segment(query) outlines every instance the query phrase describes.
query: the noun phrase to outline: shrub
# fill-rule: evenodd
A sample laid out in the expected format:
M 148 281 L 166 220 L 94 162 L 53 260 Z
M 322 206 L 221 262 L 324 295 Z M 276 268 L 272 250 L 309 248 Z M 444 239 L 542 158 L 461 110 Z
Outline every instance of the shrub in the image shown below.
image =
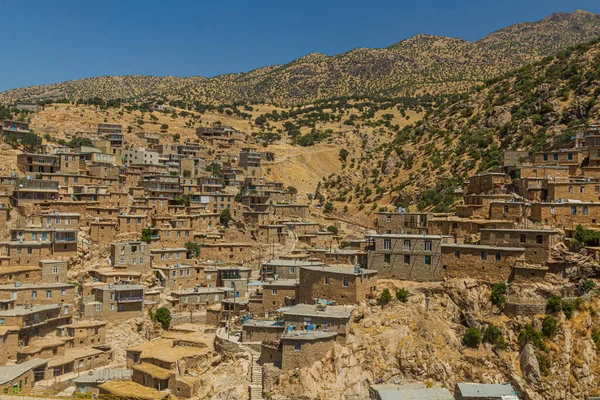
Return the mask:
M 492 289 L 491 296 L 491 300 L 492 304 L 501 307 L 503 306 L 506 300 L 504 295 L 506 294 L 506 284 L 504 283 L 495 283 Z
M 153 230 L 148 228 L 144 228 L 143 230 L 142 228 L 142 235 L 141 240 L 149 244 L 152 240 Z
M 549 371 L 549 363 L 547 357 L 544 355 L 539 355 L 538 358 L 538 362 L 540 370 L 540 371 L 543 375 L 547 375 Z
M 518 335 L 518 339 L 521 345 L 524 345 L 528 343 L 532 343 L 536 347 L 541 350 L 546 350 L 545 343 L 541 332 L 536 330 L 532 325 L 528 323 L 521 330 Z
M 230 222 L 234 219 L 233 218 L 231 215 L 230 210 L 229 208 L 226 208 L 221 212 L 220 217 L 220 222 L 223 226 L 228 227 Z
M 576 308 L 574 303 L 565 303 L 567 302 L 563 303 L 562 311 L 564 312 L 565 316 L 567 319 L 571 319 Z
M 594 329 L 591 336 L 596 346 L 597 350 L 600 350 L 600 332 L 598 329 Z
M 339 234 L 338 233 L 338 228 L 333 225 L 331 225 L 327 227 L 327 231 L 333 233 L 335 235 Z
M 378 303 L 383 306 L 384 305 L 390 302 L 392 297 L 390 292 L 389 289 L 385 288 L 380 295 L 378 299 Z
M 153 314 L 153 320 L 159 322 L 165 330 L 168 329 L 171 321 L 171 316 L 170 312 L 167 308 L 161 307 Z
M 546 337 L 551 338 L 555 336 L 556 335 L 557 325 L 557 320 L 553 316 L 549 315 L 544 318 L 544 319 L 542 323 L 542 332 Z
M 489 324 L 484 332 L 483 338 L 483 342 L 491 344 L 504 349 L 506 345 L 501 329 L 493 324 Z
M 595 287 L 595 282 L 590 279 L 583 279 L 583 280 L 580 285 L 582 290 L 584 293 L 588 293 L 592 291 Z
M 200 247 L 194 242 L 186 242 L 184 246 L 188 251 L 190 253 L 195 257 L 200 253 Z
M 400 301 L 404 303 L 407 302 L 409 296 L 409 292 L 405 289 L 401 288 L 396 291 L 396 298 Z
M 552 313 L 556 313 L 559 312 L 562 308 L 562 297 L 558 296 L 553 296 L 548 299 L 548 300 L 546 308 L 548 312 Z
M 323 212 L 326 213 L 330 213 L 332 212 L 334 208 L 332 203 L 329 202 L 325 204 Z
M 463 337 L 463 341 L 466 346 L 472 348 L 478 348 L 481 343 L 482 338 L 481 336 L 481 332 L 475 327 L 471 327 L 466 330 L 466 331 Z

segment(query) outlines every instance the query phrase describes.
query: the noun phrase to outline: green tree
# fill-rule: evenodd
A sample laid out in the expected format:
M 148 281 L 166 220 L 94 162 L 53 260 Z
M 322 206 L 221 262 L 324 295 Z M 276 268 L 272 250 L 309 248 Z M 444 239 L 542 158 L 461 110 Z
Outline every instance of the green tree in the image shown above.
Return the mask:
M 181 138 L 180 134 L 176 133 L 178 134 L 175 134 L 171 137 L 173 137 L 173 141 L 175 142 L 179 142 L 180 138 Z
M 492 304 L 497 305 L 495 306 L 501 307 L 505 304 L 506 284 L 504 283 L 497 283 L 493 285 L 492 289 L 491 296 L 490 296 Z
M 546 350 L 546 346 L 541 332 L 536 330 L 530 323 L 527 323 L 521 330 L 518 335 L 518 339 L 521 345 L 524 345 L 528 343 L 532 343 L 536 347 L 541 350 Z
M 293 195 L 295 195 L 299 192 L 298 191 L 294 186 L 288 186 L 287 188 L 287 192 Z
M 387 288 L 385 288 L 380 295 L 378 299 L 378 303 L 383 306 L 387 304 L 391 301 L 392 297 L 389 289 Z
M 349 154 L 348 150 L 344 149 L 340 149 L 339 153 L 339 157 L 340 161 L 345 163 Z
M 23 134 L 20 139 L 20 142 L 24 149 L 28 151 L 32 151 L 42 144 L 42 139 L 36 134 L 32 132 L 28 132 L 28 133 Z
M 333 225 L 331 225 L 327 227 L 327 231 L 333 233 L 335 235 L 339 234 L 338 233 L 338 228 Z
M 161 307 L 153 314 L 154 316 L 154 320 L 160 323 L 165 330 L 169 329 L 169 326 L 172 318 L 169 309 L 165 308 L 166 307 Z
M 332 203 L 330 202 L 329 202 L 325 204 L 323 212 L 326 213 L 330 213 L 332 212 L 334 208 Z
M 483 340 L 484 343 L 489 343 L 503 349 L 506 345 L 501 329 L 493 324 L 489 324 L 484 331 Z
M 223 226 L 228 227 L 229 227 L 229 224 L 233 219 L 231 215 L 230 210 L 229 208 L 226 208 L 221 212 L 220 217 L 220 222 Z
M 557 325 L 557 319 L 550 315 L 547 315 L 544 319 L 542 323 L 542 332 L 546 337 L 551 338 L 555 336 L 556 335 Z
M 553 296 L 548 299 L 546 308 L 547 312 L 554 313 L 556 313 L 562 310 L 563 306 L 562 307 L 563 300 L 562 302 L 562 297 L 558 296 Z
M 595 283 L 593 280 L 585 278 L 585 279 L 582 280 L 581 285 L 580 284 L 582 290 L 584 293 L 588 293 L 595 289 L 596 284 Z
M 162 132 L 166 132 L 169 128 L 169 125 L 165 124 L 162 124 L 160 128 L 160 129 Z
M 200 252 L 200 247 L 194 242 L 186 242 L 184 246 L 188 251 L 190 253 L 194 256 L 192 257 L 197 257 Z
M 482 337 L 481 332 L 475 327 L 471 327 L 466 330 L 464 335 L 463 338 L 463 342 L 467 347 L 474 348 L 478 348 L 481 343 Z
M 408 290 L 401 288 L 396 291 L 396 298 L 400 301 L 404 303 L 407 302 L 409 295 L 409 294 Z
M 142 235 L 141 240 L 149 244 L 150 242 L 151 244 L 153 234 L 153 230 L 149 228 L 146 228 L 142 229 Z
M 562 310 L 565 315 L 565 316 L 567 319 L 571 319 L 576 308 L 575 304 L 566 302 L 563 302 Z
M 183 171 L 183 177 L 185 178 L 189 178 L 191 175 L 191 171 L 186 169 L 186 170 Z

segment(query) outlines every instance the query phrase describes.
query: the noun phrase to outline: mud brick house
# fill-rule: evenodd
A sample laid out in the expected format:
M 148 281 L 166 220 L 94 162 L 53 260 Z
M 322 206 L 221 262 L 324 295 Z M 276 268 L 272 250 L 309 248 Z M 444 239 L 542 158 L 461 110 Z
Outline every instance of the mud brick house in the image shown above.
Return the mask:
M 250 319 L 242 324 L 242 331 L 241 342 L 257 342 L 270 341 L 279 342 L 280 339 L 284 331 L 284 322 L 282 321 L 266 320 L 254 319 Z
M 34 305 L 75 304 L 75 285 L 66 283 L 30 284 L 16 283 L 12 285 L 0 285 L 0 300 L 11 300 L 15 306 Z
M 569 167 L 569 176 L 576 176 L 585 157 L 583 150 L 573 149 L 560 149 L 562 150 L 557 150 L 535 153 L 531 157 L 532 163 L 536 165 L 552 165 L 565 166 Z
M 248 292 L 248 283 L 251 272 L 251 268 L 239 267 L 217 267 L 217 286 L 225 288 L 231 288 L 235 297 L 246 297 Z
M 238 263 L 249 262 L 252 258 L 252 244 L 248 243 L 230 243 L 220 242 L 218 243 L 205 243 L 201 244 L 200 258 L 205 261 L 216 260 L 222 260 L 223 262 L 234 263 Z
M 127 214 L 117 215 L 118 221 L 119 233 L 135 233 L 141 236 L 142 230 L 148 227 L 149 221 L 146 215 Z
M 558 231 L 547 229 L 482 229 L 480 243 L 487 246 L 510 247 L 525 248 L 525 261 L 530 264 L 544 265 L 550 258 L 550 249 L 559 241 Z
M 204 276 L 202 268 L 203 267 L 186 264 L 177 263 L 169 265 L 157 266 L 154 268 L 158 280 L 164 288 L 175 290 L 193 288 L 204 282 L 203 277 Z
M 333 346 L 336 341 L 337 333 L 322 331 L 308 331 L 298 331 L 284 332 L 281 341 L 281 370 L 287 371 L 310 366 L 316 362 L 324 358 L 327 353 Z
M 261 310 L 265 315 L 270 314 L 283 307 L 287 307 L 295 305 L 299 296 L 299 290 L 300 286 L 297 280 L 293 279 L 279 279 L 263 283 L 262 292 L 262 305 Z
M 359 302 L 375 296 L 377 280 L 377 271 L 364 269 L 360 267 L 330 267 L 308 266 L 300 268 L 298 303 L 313 304 L 322 300 L 338 304 L 355 304 Z
M 260 274 L 263 281 L 266 281 L 272 279 L 278 279 L 287 280 L 291 279 L 295 280 L 299 279 L 300 267 L 307 266 L 324 266 L 324 263 L 308 261 L 279 259 L 270 259 L 262 263 Z
M 110 255 L 111 265 L 115 268 L 126 268 L 129 270 L 139 272 L 149 272 L 152 268 L 150 245 L 141 241 L 130 241 L 128 242 L 122 242 L 112 243 Z
M 118 285 L 123 284 L 139 284 L 142 273 L 125 269 L 102 268 L 88 271 L 90 275 L 96 282 L 111 283 Z
M 499 219 L 495 220 L 485 219 L 460 218 L 455 216 L 447 215 L 443 216 L 435 216 L 429 219 L 429 235 L 436 235 L 451 236 L 458 240 L 466 236 L 478 233 L 481 229 L 488 228 L 501 228 L 510 229 L 514 227 L 514 222 L 507 219 Z
M 19 329 L 19 338 L 26 346 L 32 337 L 45 336 L 56 331 L 56 327 L 71 323 L 74 306 L 66 304 L 49 304 L 47 305 L 33 305 L 11 306 L 11 308 L 0 311 L 0 327 L 5 326 L 17 326 Z
M 309 206 L 306 204 L 284 204 L 276 203 L 272 205 L 273 215 L 280 219 L 305 219 L 309 217 Z
M 41 284 L 62 283 L 67 283 L 67 276 L 68 262 L 64 260 L 40 260 L 39 264 L 41 271 Z
M 309 221 L 299 222 L 289 221 L 291 222 L 283 222 L 283 224 L 288 226 L 288 229 L 292 232 L 297 236 L 308 233 L 317 232 L 320 230 L 320 226 L 318 223 Z
M 81 299 L 81 308 L 82 318 L 89 319 L 95 319 L 115 321 L 119 321 L 142 316 L 144 308 L 144 290 L 142 286 L 136 285 L 117 285 L 109 284 L 92 288 L 92 294 Z
M 0 392 L 5 393 L 18 394 L 24 391 L 29 391 L 33 389 L 35 382 L 43 379 L 48 360 L 36 359 L 19 364 L 0 367 Z
M 19 328 L 15 326 L 5 326 L 0 326 L 0 343 L 2 343 L 2 347 L 3 351 L 0 354 L 0 366 L 6 365 L 9 360 L 15 360 L 17 356 L 18 342 L 18 338 Z
M 545 201 L 550 202 L 562 202 L 570 200 L 575 200 L 585 202 L 598 202 L 600 199 L 600 182 L 588 181 L 577 181 L 573 180 L 568 182 L 548 182 L 548 193 Z
M 183 247 L 179 247 L 171 248 L 163 247 L 159 249 L 151 249 L 150 251 L 152 259 L 153 266 L 163 266 L 179 262 L 184 262 L 187 258 L 187 249 Z
M 469 278 L 480 279 L 492 282 L 503 282 L 508 280 L 511 275 L 513 269 L 519 259 L 525 259 L 525 249 L 514 247 L 501 247 L 465 244 L 442 244 L 442 262 L 445 278 Z
M 456 206 L 456 215 L 461 218 L 482 218 L 486 219 L 490 218 L 490 204 L 495 201 L 515 201 L 515 195 L 511 194 L 479 194 L 475 195 L 463 195 L 463 204 Z
M 253 229 L 252 234 L 256 239 L 256 240 L 262 243 L 275 243 L 285 245 L 288 235 L 287 226 L 280 224 L 259 224 L 258 229 Z
M 57 336 L 61 338 L 72 338 L 74 347 L 100 346 L 105 344 L 107 321 L 89 320 L 80 320 L 71 324 L 60 326 L 57 329 Z
M 440 281 L 443 277 L 443 270 L 441 260 L 441 243 L 451 243 L 451 237 L 432 235 L 373 235 L 368 237 L 371 242 L 369 247 L 367 267 L 372 270 L 376 270 L 378 278 L 395 279 L 403 279 L 421 281 Z
M 113 241 L 114 241 L 117 231 L 117 223 L 113 220 L 102 220 L 98 219 L 90 222 L 89 224 L 90 228 L 90 240 L 98 244 L 107 245 Z
M 578 224 L 587 227 L 596 227 L 600 221 L 600 202 L 567 202 L 565 203 L 534 203 L 531 207 L 531 220 L 545 226 L 566 228 L 567 229 L 574 229 Z
M 227 297 L 228 291 L 220 288 L 210 287 L 193 287 L 195 288 L 183 289 L 179 289 L 171 292 L 171 307 L 175 312 L 182 313 L 196 310 L 200 310 L 215 304 L 221 304 L 221 301 Z
M 13 193 L 13 205 L 17 207 L 33 203 L 48 201 L 58 199 L 59 195 L 59 182 L 53 180 L 31 179 L 17 179 Z
M 503 173 L 485 173 L 483 174 L 477 174 L 470 177 L 466 192 L 467 195 L 472 194 L 495 193 L 499 193 L 503 191 L 503 186 L 508 183 L 508 176 Z
M 304 331 L 323 331 L 336 334 L 335 340 L 339 343 L 344 345 L 349 331 L 348 323 L 354 310 L 354 306 L 340 305 L 336 306 L 326 305 L 319 305 L 298 304 L 283 312 L 283 316 L 285 323 L 285 332 Z
M 30 132 L 29 123 L 10 120 L 3 120 L 2 125 L 2 135 L 4 140 L 9 134 L 22 135 Z
M 35 154 L 26 153 L 17 155 L 17 166 L 20 171 L 30 176 L 39 173 L 53 173 L 60 170 L 60 157 L 57 155 Z
M 367 256 L 368 254 L 366 250 L 350 249 L 315 249 L 311 248 L 306 250 L 310 256 L 310 260 L 314 262 L 320 262 L 329 265 L 338 265 L 340 264 L 357 266 L 356 265 L 365 267 L 367 264 Z
M 530 216 L 530 210 L 532 204 L 520 201 L 494 201 L 489 204 L 489 216 L 491 220 L 507 220 L 519 224 L 524 223 L 526 219 Z
M 430 213 L 419 213 L 397 212 L 378 212 L 376 222 L 377 233 L 382 234 L 416 234 L 427 233 L 428 219 L 431 215 Z

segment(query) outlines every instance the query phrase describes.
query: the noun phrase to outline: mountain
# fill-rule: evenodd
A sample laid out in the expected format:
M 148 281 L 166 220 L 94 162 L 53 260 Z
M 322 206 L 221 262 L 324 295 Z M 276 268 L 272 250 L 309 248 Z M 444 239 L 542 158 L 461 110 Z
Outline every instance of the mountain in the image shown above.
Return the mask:
M 397 204 L 407 204 L 415 200 L 420 208 L 430 208 L 444 212 L 453 202 L 454 189 L 465 182 L 471 173 L 495 170 L 501 163 L 503 149 L 523 149 L 533 152 L 552 147 L 563 148 L 573 135 L 582 132 L 590 124 L 600 121 L 600 38 L 559 52 L 554 55 L 491 80 L 470 93 L 466 93 L 432 111 L 423 119 L 402 129 L 383 132 L 394 137 L 386 142 L 365 141 L 362 148 L 352 150 L 346 158 L 356 160 L 339 174 L 330 176 L 321 184 L 321 193 L 330 201 L 344 203 L 349 199 L 359 204 L 368 204 L 374 200 L 386 204 L 385 198 Z
M 570 13 L 556 13 L 538 22 L 517 24 L 499 30 L 475 42 L 421 34 L 382 49 L 369 49 L 361 48 L 333 56 L 313 53 L 286 64 L 260 68 L 246 73 L 221 75 L 213 78 L 193 77 L 186 78 L 138 76 L 98 77 L 11 90 L 0 93 L 0 104 L 18 100 L 55 98 L 79 99 L 97 97 L 108 99 L 118 98 L 143 100 L 161 97 L 170 99 L 195 100 L 215 100 L 219 102 L 248 101 L 260 101 L 290 105 L 346 95 L 437 93 L 452 93 L 464 91 L 483 81 L 494 77 L 506 71 L 538 60 L 568 47 L 600 36 L 600 16 L 584 11 Z

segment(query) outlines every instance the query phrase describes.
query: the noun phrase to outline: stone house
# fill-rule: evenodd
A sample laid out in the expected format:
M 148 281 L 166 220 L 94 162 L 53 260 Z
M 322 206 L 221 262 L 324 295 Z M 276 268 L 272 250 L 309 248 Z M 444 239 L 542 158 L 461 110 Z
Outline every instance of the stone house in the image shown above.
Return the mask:
M 397 212 L 378 212 L 376 222 L 377 233 L 382 234 L 416 234 L 427 233 L 428 219 L 431 215 L 430 213 L 419 213 Z
M 531 207 L 531 220 L 545 226 L 573 229 L 575 226 L 580 225 L 587 227 L 596 227 L 600 221 L 600 203 L 582 202 L 568 202 L 566 203 L 534 203 Z
M 203 267 L 185 264 L 176 263 L 171 265 L 157 266 L 154 268 L 158 280 L 164 288 L 172 290 L 189 289 L 193 288 L 203 283 L 204 283 L 204 274 L 202 268 Z
M 102 220 L 98 219 L 93 221 L 89 223 L 90 229 L 90 238 L 92 242 L 103 245 L 107 245 L 114 241 L 114 239 L 117 233 L 117 223 L 113 220 Z
M 188 251 L 185 247 L 181 247 L 171 248 L 163 247 L 159 249 L 151 249 L 150 254 L 151 252 L 152 262 L 153 266 L 163 266 L 168 265 L 174 263 L 183 262 L 187 259 L 187 255 Z
M 279 279 L 263 283 L 262 290 L 262 311 L 265 315 L 273 313 L 280 308 L 295 305 L 297 300 L 299 297 L 299 290 L 300 286 L 297 280 L 293 279 Z
M 100 346 L 105 344 L 106 330 L 107 321 L 89 320 L 79 320 L 79 321 L 66 325 L 61 326 L 57 328 L 57 336 L 64 338 L 72 338 L 74 346 L 75 347 Z
M 125 214 L 117 216 L 118 223 L 119 233 L 136 233 L 141 236 L 143 229 L 148 228 L 149 224 L 149 221 L 146 215 Z
M 332 267 L 308 266 L 300 268 L 299 285 L 299 296 L 297 302 L 300 303 L 313 304 L 321 300 L 329 301 L 335 304 L 355 304 L 359 302 L 375 296 L 377 281 L 377 271 L 364 269 L 360 267 Z
M 443 236 L 431 235 L 373 235 L 369 237 L 372 243 L 369 248 L 367 265 L 369 269 L 376 270 L 379 278 L 412 280 L 421 281 L 438 281 L 443 279 L 443 273 L 441 258 L 441 244 L 451 242 L 451 238 Z
M 504 247 L 516 247 L 525 249 L 525 261 L 530 264 L 544 265 L 550 258 L 551 248 L 559 241 L 558 231 L 545 229 L 482 229 L 480 241 L 481 245 Z
M 569 200 L 575 200 L 583 202 L 598 202 L 600 199 L 600 182 L 576 181 L 572 181 L 568 182 L 547 182 L 548 191 L 547 198 L 544 200 L 550 203 L 555 202 L 563 202 Z
M 201 250 L 199 258 L 205 261 L 217 260 L 221 260 L 227 263 L 242 263 L 251 261 L 252 257 L 252 244 L 248 243 L 229 243 L 221 242 L 219 243 L 205 243 L 201 244 Z
M 215 304 L 221 304 L 221 301 L 227 297 L 227 291 L 220 288 L 208 287 L 196 287 L 188 289 L 179 289 L 171 292 L 171 306 L 174 311 L 178 313 L 183 313 L 191 311 L 200 310 Z
M 320 262 L 305 261 L 297 260 L 275 259 L 270 259 L 262 263 L 260 272 L 261 280 L 266 281 L 270 279 L 295 280 L 299 279 L 300 267 L 307 266 L 323 266 L 324 264 Z
M 81 299 L 81 308 L 82 318 L 116 321 L 122 321 L 128 319 L 142 316 L 144 311 L 144 290 L 142 286 L 136 285 L 117 285 L 109 284 L 92 288 L 92 294 Z
M 465 194 L 497 193 L 501 192 L 504 185 L 508 183 L 508 176 L 503 173 L 494 173 L 490 172 L 490 173 L 479 174 L 473 175 L 469 178 L 469 183 Z
M 11 306 L 11 308 L 0 311 L 0 327 L 5 326 L 17 326 L 19 329 L 19 338 L 26 346 L 30 339 L 34 337 L 44 336 L 54 332 L 58 326 L 70 323 L 73 315 L 73 306 L 69 304 L 49 304 L 47 305 L 33 305 Z
M 504 282 L 508 280 L 518 259 L 525 259 L 525 249 L 514 247 L 500 247 L 479 245 L 459 244 L 442 244 L 442 262 L 445 278 L 477 279 L 484 280 L 491 282 Z
M 150 245 L 142 241 L 129 241 L 127 242 L 120 242 L 112 243 L 110 247 L 110 255 L 111 265 L 115 268 L 125 268 L 128 270 L 145 273 L 151 271 L 152 266 L 151 259 Z
M 284 372 L 310 366 L 325 357 L 327 353 L 333 346 L 336 341 L 337 334 L 333 332 L 319 331 L 294 331 L 290 332 L 285 332 L 281 339 L 281 351 L 282 355 L 281 368 Z

